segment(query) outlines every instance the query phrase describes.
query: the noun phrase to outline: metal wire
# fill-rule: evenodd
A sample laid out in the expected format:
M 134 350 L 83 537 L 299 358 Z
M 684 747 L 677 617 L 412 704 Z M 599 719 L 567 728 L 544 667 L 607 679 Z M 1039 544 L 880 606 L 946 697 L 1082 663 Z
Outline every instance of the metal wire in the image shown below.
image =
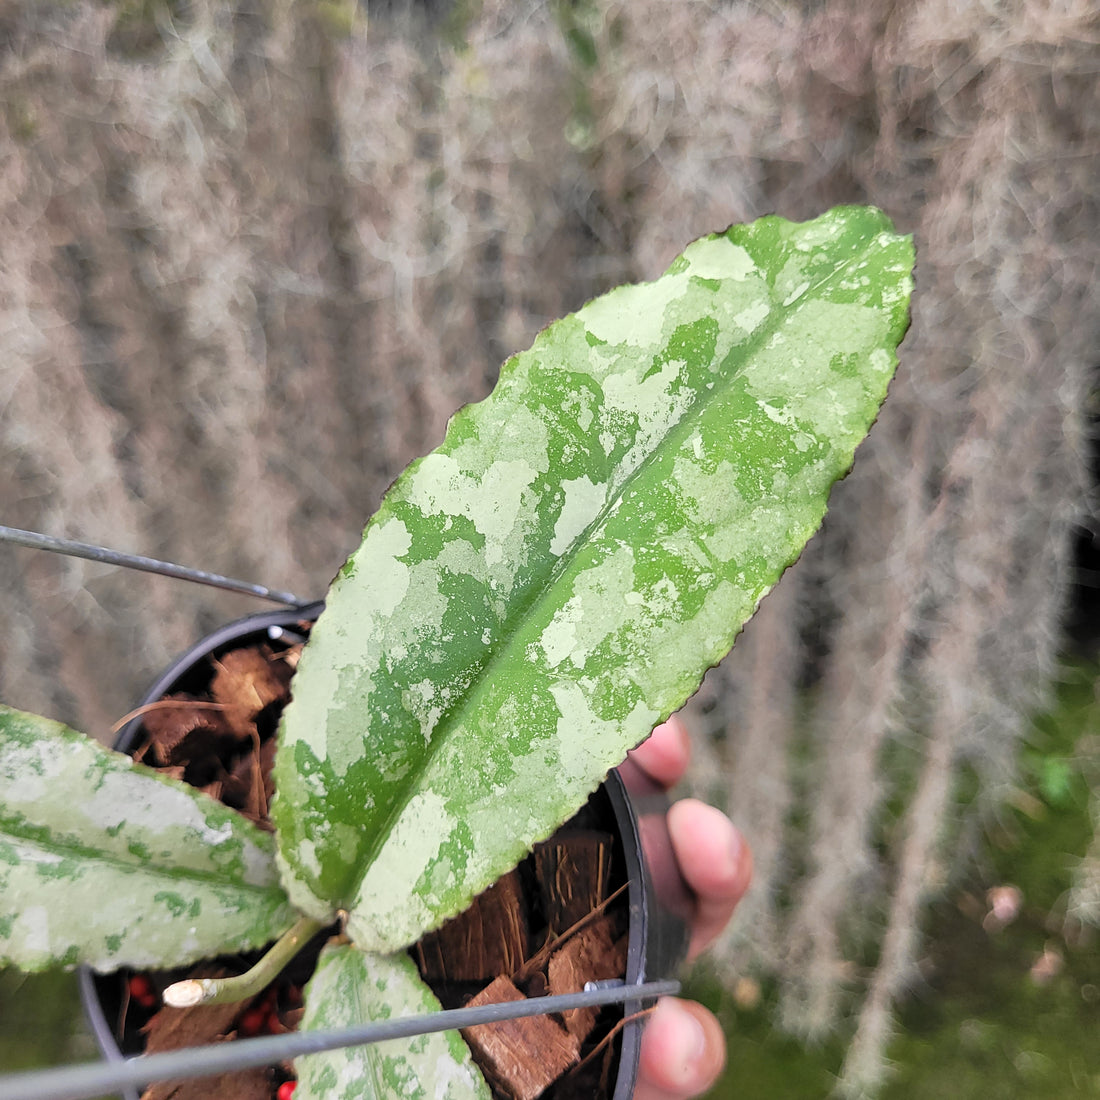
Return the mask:
M 292 607 L 306 606 L 310 601 L 302 599 L 293 594 L 152 558 L 130 554 L 95 545 L 0 525 L 0 542 L 53 552 L 199 583 L 256 597 Z
M 117 1063 L 92 1063 L 0 1077 L 0 1100 L 84 1100 L 131 1087 L 142 1087 L 153 1082 L 205 1076 L 278 1063 L 288 1059 L 358 1045 L 532 1016 L 631 1001 L 648 1001 L 680 992 L 679 981 L 657 981 L 609 988 L 595 988 L 579 993 L 542 997 L 393 1019 L 338 1030 L 298 1032 L 233 1041 L 132 1058 Z

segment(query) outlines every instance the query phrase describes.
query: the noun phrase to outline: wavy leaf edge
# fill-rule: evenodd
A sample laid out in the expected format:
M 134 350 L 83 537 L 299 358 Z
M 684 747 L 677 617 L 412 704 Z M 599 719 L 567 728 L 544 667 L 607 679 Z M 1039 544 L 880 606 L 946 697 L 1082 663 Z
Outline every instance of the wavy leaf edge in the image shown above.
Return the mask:
M 320 919 L 347 908 L 349 933 L 363 948 L 392 952 L 456 912 L 573 812 L 614 763 L 689 696 L 821 522 L 831 484 L 845 474 L 885 395 L 908 320 L 913 246 L 874 208 L 844 207 L 800 225 L 773 216 L 694 241 L 659 280 L 615 289 L 541 332 L 530 349 L 508 360 L 490 397 L 455 413 L 442 444 L 399 476 L 332 588 L 302 660 L 280 733 L 273 808 L 283 882 L 296 905 Z

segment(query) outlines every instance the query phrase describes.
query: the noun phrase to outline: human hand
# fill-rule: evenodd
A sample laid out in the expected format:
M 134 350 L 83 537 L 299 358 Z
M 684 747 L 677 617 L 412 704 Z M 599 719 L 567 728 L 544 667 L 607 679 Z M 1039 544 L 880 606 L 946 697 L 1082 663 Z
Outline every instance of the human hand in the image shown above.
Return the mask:
M 721 811 L 693 798 L 676 802 L 668 811 L 667 822 L 672 848 L 683 878 L 694 894 L 690 924 L 689 960 L 710 944 L 724 928 L 748 886 L 752 871 L 751 853 L 739 832 Z M 663 997 L 647 1022 L 642 1039 L 634 1100 L 688 1100 L 710 1089 L 725 1065 L 725 1038 L 715 1016 L 698 1003 Z M 682 722 L 675 716 L 655 729 L 650 737 L 628 756 L 659 786 L 669 789 L 683 776 L 689 760 L 690 742 Z

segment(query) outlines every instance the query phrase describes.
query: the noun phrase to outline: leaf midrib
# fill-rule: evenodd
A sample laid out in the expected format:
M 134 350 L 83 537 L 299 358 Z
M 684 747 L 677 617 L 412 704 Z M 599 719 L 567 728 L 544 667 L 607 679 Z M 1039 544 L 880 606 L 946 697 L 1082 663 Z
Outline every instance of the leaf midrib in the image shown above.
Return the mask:
M 145 874 L 174 881 L 190 881 L 263 895 L 275 893 L 285 896 L 285 892 L 276 879 L 267 886 L 235 880 L 216 870 L 202 871 L 191 868 L 172 868 L 157 864 L 136 863 L 116 853 L 109 853 L 74 842 L 49 844 L 38 838 L 17 831 L 10 821 L 0 821 L 0 840 L 7 840 L 63 858 L 74 859 L 85 864 L 105 864 L 111 868 L 124 873 Z

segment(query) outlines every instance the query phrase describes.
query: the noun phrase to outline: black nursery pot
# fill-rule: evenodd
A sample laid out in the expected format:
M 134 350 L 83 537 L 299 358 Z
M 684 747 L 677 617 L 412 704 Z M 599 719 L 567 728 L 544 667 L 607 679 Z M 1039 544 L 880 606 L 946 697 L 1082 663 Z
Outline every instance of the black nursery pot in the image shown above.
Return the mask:
M 687 944 L 687 923 L 692 903 L 673 856 L 666 821 L 668 798 L 631 760 L 613 771 L 589 801 L 588 812 L 598 814 L 600 826 L 616 838 L 615 860 L 619 875 L 627 881 L 628 939 L 626 982 L 630 985 L 671 976 L 683 960 Z M 212 660 L 236 649 L 265 644 L 276 650 L 301 642 L 324 606 L 319 602 L 300 608 L 259 613 L 221 627 L 183 654 L 154 683 L 139 704 L 141 708 L 171 693 L 201 694 L 210 685 L 214 670 Z M 109 1061 L 117 1061 L 141 1051 L 140 1036 L 119 1026 L 124 1014 L 123 984 L 118 975 L 98 975 L 84 967 L 78 974 L 83 1008 L 101 1053 Z M 628 1100 L 634 1094 L 643 1021 L 634 1018 L 622 1028 L 620 1055 L 611 1100 Z M 122 727 L 114 746 L 119 752 L 132 753 L 146 740 L 140 714 Z M 628 1018 L 649 1007 L 649 1003 L 627 1001 L 622 1014 Z M 129 1088 L 121 1094 L 125 1100 L 140 1100 L 137 1091 Z

